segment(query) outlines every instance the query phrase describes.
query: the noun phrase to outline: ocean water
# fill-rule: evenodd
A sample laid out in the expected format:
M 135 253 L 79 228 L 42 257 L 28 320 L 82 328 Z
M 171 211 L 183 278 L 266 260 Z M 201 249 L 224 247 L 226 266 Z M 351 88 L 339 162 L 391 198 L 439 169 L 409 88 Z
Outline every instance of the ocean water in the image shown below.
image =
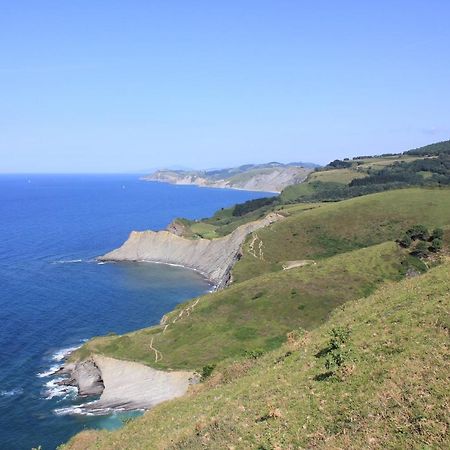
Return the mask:
M 157 323 L 165 312 L 169 311 L 178 303 L 206 292 L 212 287 L 197 273 L 182 268 L 148 263 L 98 264 L 93 258 L 121 245 L 131 230 L 162 229 L 175 217 L 199 218 L 208 216 L 221 207 L 263 196 L 262 193 L 180 186 L 143 182 L 130 175 L 99 176 L 65 175 L 0 175 L 0 450 L 27 449 L 40 445 L 46 450 L 54 448 L 80 430 L 87 428 L 116 428 L 127 417 L 134 414 L 115 413 L 103 416 L 68 414 L 79 401 L 73 389 L 63 391 L 48 374 L 60 364 L 67 350 L 78 346 L 90 337 L 111 332 L 120 333 Z

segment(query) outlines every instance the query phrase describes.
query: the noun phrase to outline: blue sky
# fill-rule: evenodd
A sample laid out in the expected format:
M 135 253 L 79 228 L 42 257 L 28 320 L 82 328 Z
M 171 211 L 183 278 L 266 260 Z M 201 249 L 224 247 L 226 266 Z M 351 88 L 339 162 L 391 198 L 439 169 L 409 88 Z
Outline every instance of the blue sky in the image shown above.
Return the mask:
M 252 162 L 304 160 L 325 163 L 337 157 L 399 151 L 450 138 L 450 1 L 303 1 L 299 0 L 179 1 L 101 1 L 38 0 L 15 2 L 0 1 L 0 172 L 116 172 L 143 171 L 155 167 L 178 165 L 197 168 L 220 167 Z

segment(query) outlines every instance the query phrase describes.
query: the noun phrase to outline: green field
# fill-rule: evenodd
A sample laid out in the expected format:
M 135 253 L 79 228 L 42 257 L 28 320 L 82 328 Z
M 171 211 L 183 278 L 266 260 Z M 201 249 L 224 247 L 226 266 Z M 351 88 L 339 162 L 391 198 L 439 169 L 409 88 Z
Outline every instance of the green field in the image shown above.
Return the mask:
M 186 397 L 162 404 L 117 431 L 86 431 L 75 437 L 63 448 L 73 450 L 90 448 L 101 449 L 277 449 L 317 448 L 326 449 L 446 449 L 450 447 L 449 427 L 448 376 L 450 369 L 448 344 L 450 296 L 449 262 L 424 275 L 383 286 L 370 297 L 347 303 L 322 325 L 310 332 L 299 331 L 290 334 L 289 342 L 257 359 L 241 357 L 225 361 L 217 367 L 209 380 L 191 391 Z M 337 351 L 344 363 L 331 371 L 323 365 L 330 348 L 330 333 L 334 329 L 339 333 L 350 332 Z
M 418 223 L 431 227 L 450 225 L 450 189 L 428 189 L 412 188 L 385 192 L 347 200 L 340 202 L 323 204 L 319 207 L 313 204 L 310 210 L 291 208 L 286 208 L 285 212 L 291 212 L 292 216 L 257 232 L 258 240 L 262 242 L 263 255 L 255 257 L 248 249 L 252 238 L 248 239 L 243 252 L 243 256 L 234 268 L 233 275 L 236 282 L 243 281 L 267 272 L 281 270 L 283 261 L 321 259 L 337 254 L 398 238 L 409 227 Z

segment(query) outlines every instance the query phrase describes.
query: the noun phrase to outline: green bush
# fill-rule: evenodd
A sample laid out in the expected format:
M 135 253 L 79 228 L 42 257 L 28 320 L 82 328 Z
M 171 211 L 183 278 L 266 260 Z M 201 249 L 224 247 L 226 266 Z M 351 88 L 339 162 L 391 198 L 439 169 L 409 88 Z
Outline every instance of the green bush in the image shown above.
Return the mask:
M 407 234 L 405 233 L 403 237 L 398 240 L 398 242 L 402 247 L 407 248 L 411 246 L 412 242 L 412 241 L 411 237 Z
M 439 251 L 443 248 L 443 243 L 442 239 L 436 238 L 434 238 L 431 243 L 430 250 L 435 253 Z
M 432 239 L 441 239 L 442 241 L 444 234 L 444 230 L 441 228 L 437 228 L 433 230 L 432 235 Z
M 419 241 L 417 245 L 414 248 L 411 253 L 414 256 L 421 258 L 428 256 L 429 250 L 429 245 L 427 242 L 423 241 Z
M 215 364 L 209 364 L 211 365 L 207 365 L 203 366 L 201 374 L 201 381 L 205 381 L 208 377 L 210 377 L 216 366 Z
M 429 233 L 427 228 L 423 225 L 415 225 L 407 231 L 407 233 L 413 241 L 418 239 L 423 240 L 427 240 L 429 237 Z

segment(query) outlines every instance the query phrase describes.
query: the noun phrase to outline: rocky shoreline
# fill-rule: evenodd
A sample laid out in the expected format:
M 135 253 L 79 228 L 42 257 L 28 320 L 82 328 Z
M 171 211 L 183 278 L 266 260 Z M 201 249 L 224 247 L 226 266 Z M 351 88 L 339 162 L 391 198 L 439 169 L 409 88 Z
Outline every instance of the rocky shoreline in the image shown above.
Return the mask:
M 98 258 L 99 261 L 128 261 L 132 262 L 145 261 L 179 265 L 200 272 L 219 289 L 227 285 L 230 281 L 232 268 L 240 256 L 241 248 L 245 240 L 250 233 L 269 225 L 285 217 L 276 213 L 271 213 L 262 219 L 242 225 L 226 236 L 214 239 L 190 239 L 179 236 L 171 230 L 132 232 L 127 240 L 121 247 Z
M 73 362 L 68 362 L 53 375 L 65 375 L 67 377 L 59 383 L 63 385 L 77 387 L 79 397 L 99 397 L 98 399 L 87 403 L 77 408 L 77 412 L 94 413 L 102 414 L 106 410 L 114 409 L 127 410 L 148 409 L 162 402 L 184 395 L 191 384 L 196 384 L 199 380 L 198 374 L 188 371 L 167 371 L 157 370 L 140 363 L 120 360 L 96 354 L 83 361 Z
M 132 410 L 150 408 L 159 403 L 184 395 L 191 384 L 198 383 L 199 375 L 188 371 L 167 371 L 157 370 L 140 363 L 115 359 L 97 354 L 93 354 L 86 359 L 79 361 L 68 361 L 52 375 L 61 375 L 65 378 L 57 383 L 61 385 L 76 387 L 80 397 L 99 397 L 77 408 L 77 412 L 100 413 L 110 409 Z M 126 242 L 119 248 L 97 259 L 101 261 L 145 261 L 177 265 L 198 271 L 213 283 L 216 289 L 222 288 L 231 280 L 231 269 L 240 256 L 243 243 L 249 234 L 261 228 L 269 225 L 283 218 L 281 214 L 271 213 L 262 219 L 242 225 L 225 237 L 214 239 L 190 239 L 177 235 L 175 230 L 132 232 Z

